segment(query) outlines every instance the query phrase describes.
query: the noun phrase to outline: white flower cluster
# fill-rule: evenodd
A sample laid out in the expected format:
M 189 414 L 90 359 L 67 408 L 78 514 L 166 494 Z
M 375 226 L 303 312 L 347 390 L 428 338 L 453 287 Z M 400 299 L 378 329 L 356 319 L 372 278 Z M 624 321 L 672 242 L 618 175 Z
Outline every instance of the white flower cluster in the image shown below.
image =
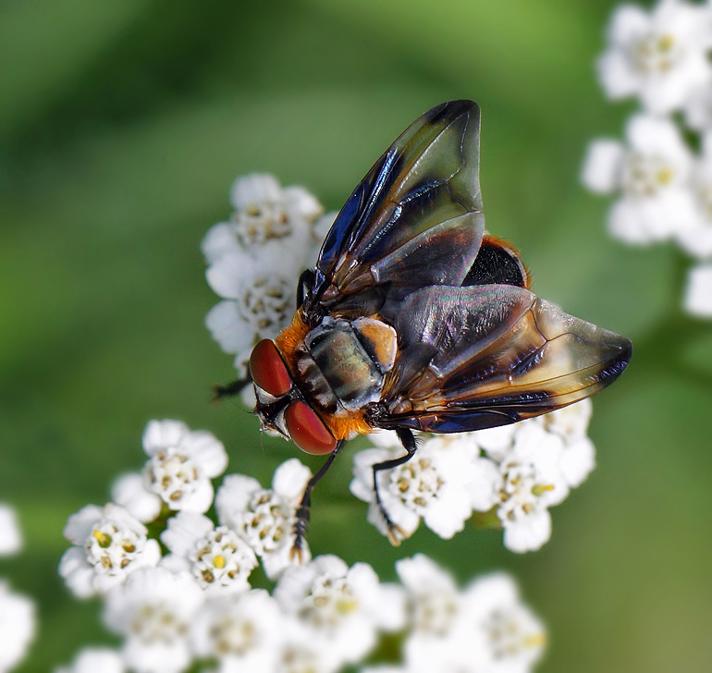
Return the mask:
M 155 420 L 148 423 L 143 436 L 143 447 L 148 457 L 142 472 L 121 475 L 113 484 L 111 502 L 103 506 L 88 505 L 69 518 L 63 534 L 72 544 L 60 561 L 59 571 L 70 589 L 77 597 L 105 596 L 139 570 L 161 567 L 190 577 L 202 589 L 213 596 L 249 589 L 249 577 L 261 558 L 269 578 L 276 578 L 290 562 L 291 533 L 297 504 L 311 474 L 297 459 L 289 460 L 276 470 L 272 489 L 264 489 L 255 479 L 242 475 L 228 475 L 215 497 L 212 480 L 223 474 L 227 466 L 227 454 L 223 445 L 209 432 L 192 430 L 182 422 L 174 420 Z M 204 514 L 214 506 L 219 514 L 216 524 Z M 149 534 L 159 528 L 160 541 L 169 553 L 162 556 L 158 535 Z
M 206 274 L 209 285 L 223 299 L 207 314 L 206 323 L 212 335 L 224 351 L 234 355 L 238 378 L 244 378 L 251 349 L 258 339 L 275 337 L 289 322 L 294 312 L 298 277 L 303 270 L 314 266 L 320 245 L 336 214 L 323 215 L 323 208 L 316 198 L 302 187 L 295 186 L 283 188 L 272 175 L 255 174 L 237 178 L 231 190 L 231 202 L 235 209 L 229 221 L 213 225 L 201 244 L 208 267 Z M 253 392 L 248 388 L 246 394 Z
M 532 670 L 544 651 L 547 639 L 546 630 L 540 621 L 520 599 L 516 585 L 509 575 L 499 573 L 475 579 L 462 590 L 458 589 L 452 577 L 428 557 L 418 553 L 415 557 L 397 562 L 397 572 L 405 591 L 406 599 L 407 629 L 402 648 L 402 665 L 366 668 L 363 673 L 479 673 L 525 673 Z
M 12 591 L 7 582 L 0 578 L 0 673 L 7 673 L 15 668 L 24 658 L 35 634 L 36 626 L 35 605 L 28 597 Z M 10 556 L 19 553 L 22 547 L 22 538 L 14 509 L 6 504 L 0 502 L 0 557 Z
M 335 556 L 325 555 L 311 559 L 307 548 L 299 565 L 291 563 L 289 552 L 296 508 L 311 472 L 294 458 L 276 469 L 270 489 L 244 474 L 227 475 L 215 493 L 211 480 L 223 474 L 228 461 L 222 444 L 209 433 L 193 431 L 177 420 L 150 421 L 142 439 L 148 459 L 142 473 L 121 476 L 114 484 L 113 501 L 101 507 L 89 505 L 70 517 L 64 533 L 72 545 L 60 561 L 60 573 L 76 597 L 98 596 L 102 601 L 105 626 L 123 641 L 118 649 L 91 647 L 80 651 L 70 665 L 56 669 L 56 673 L 180 673 L 192 667 L 208 666 L 219 673 L 331 673 L 362 663 L 377 647 L 384 633 L 402 641 L 405 671 L 425 670 L 421 652 L 432 658 L 448 653 L 447 671 L 486 673 L 496 664 L 527 672 L 541 653 L 545 638 L 543 628 L 519 599 L 512 581 L 503 575 L 482 579 L 460 592 L 445 572 L 424 556 L 400 562 L 398 568 L 401 584 L 382 583 L 368 563 L 349 565 Z M 261 559 L 270 590 L 258 587 L 252 574 Z
M 684 304 L 687 312 L 712 319 L 712 3 L 699 4 L 681 0 L 659 0 L 651 11 L 632 5 L 623 5 L 614 12 L 608 30 L 608 46 L 598 63 L 600 81 L 610 99 L 637 97 L 642 107 L 628 122 L 624 140 L 600 139 L 590 143 L 582 172 L 583 183 L 593 192 L 618 197 L 609 214 L 609 231 L 615 237 L 630 245 L 647 245 L 672 240 L 697 261 L 689 276 Z
M 504 529 L 504 545 L 514 552 L 526 552 L 538 549 L 549 540 L 551 533 L 550 507 L 561 503 L 572 489 L 580 485 L 592 471 L 595 463 L 594 446 L 586 434 L 592 409 L 590 400 L 586 399 L 568 407 L 534 419 L 494 429 L 453 435 L 420 435 L 418 451 L 409 462 L 392 470 L 379 473 L 379 488 L 384 506 L 403 537 L 412 536 L 422 519 L 433 532 L 446 539 L 463 530 L 466 522 L 474 513 L 483 513 L 478 519 Z M 394 432 L 384 431 L 370 436 L 376 446 L 359 452 L 354 459 L 354 478 L 351 484 L 352 493 L 369 504 L 368 520 L 386 535 L 389 531 L 374 499 L 372 465 L 404 454 Z

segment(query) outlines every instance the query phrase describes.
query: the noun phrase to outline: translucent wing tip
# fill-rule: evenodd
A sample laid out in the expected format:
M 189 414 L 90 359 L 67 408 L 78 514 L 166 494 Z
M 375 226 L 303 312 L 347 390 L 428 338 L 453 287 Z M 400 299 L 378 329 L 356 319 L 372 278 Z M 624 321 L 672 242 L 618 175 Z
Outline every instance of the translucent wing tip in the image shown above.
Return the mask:
M 432 123 L 444 117 L 454 118 L 462 114 L 472 114 L 479 118 L 480 112 L 480 107 L 475 101 L 467 99 L 461 99 L 443 102 L 429 110 L 425 115 L 426 119 Z
M 480 129 L 480 120 L 481 114 L 479 105 L 475 101 L 464 99 L 459 100 L 446 101 L 430 109 L 426 112 L 415 122 L 418 126 L 427 125 L 434 127 L 445 127 L 462 117 L 466 117 L 465 123 L 472 131 L 472 135 L 478 138 Z
M 601 382 L 604 386 L 611 383 L 620 376 L 627 367 L 632 357 L 633 345 L 631 341 L 627 338 L 607 330 L 601 330 L 605 335 L 600 346 L 601 350 L 602 368 L 600 374 Z
M 632 356 L 632 342 L 627 338 L 593 324 L 568 315 L 556 306 L 544 300 L 538 300 L 533 308 L 537 328 L 548 341 L 544 349 L 548 357 L 543 368 L 543 372 L 550 368 L 552 376 L 548 381 L 554 394 L 565 395 L 571 392 L 570 386 L 588 389 L 588 394 L 592 394 L 616 380 L 627 367 Z

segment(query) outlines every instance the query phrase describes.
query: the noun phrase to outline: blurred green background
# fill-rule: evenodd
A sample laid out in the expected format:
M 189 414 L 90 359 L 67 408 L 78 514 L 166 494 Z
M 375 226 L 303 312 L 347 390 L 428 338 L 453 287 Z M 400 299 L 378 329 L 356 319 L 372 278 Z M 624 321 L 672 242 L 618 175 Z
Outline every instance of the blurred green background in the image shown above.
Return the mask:
M 483 108 L 482 181 L 489 229 L 519 245 L 535 276 L 535 290 L 573 312 L 634 338 L 634 364 L 620 382 L 596 400 L 591 433 L 598 448 L 598 471 L 554 513 L 554 539 L 539 553 L 517 556 L 503 549 L 500 532 L 470 530 L 447 543 L 424 530 L 396 551 L 365 521 L 365 506 L 347 494 L 351 460 L 343 460 L 316 495 L 312 549 L 372 563 L 383 578 L 394 578 L 393 560 L 423 550 L 465 579 L 488 569 L 507 567 L 520 579 L 526 598 L 551 627 L 551 648 L 540 670 L 561 673 L 709 671 L 712 662 L 710 561 L 712 358 L 712 326 L 683 317 L 679 308 L 686 261 L 672 248 L 629 250 L 608 239 L 604 227 L 607 204 L 581 189 L 577 177 L 586 142 L 595 135 L 618 135 L 631 106 L 607 104 L 597 86 L 593 66 L 612 1 L 450 0 L 438 3 L 410 0 L 308 0 L 292 3 L 48 0 L 6 0 L 0 4 L 0 293 L 2 306 L 0 340 L 0 498 L 18 506 L 28 545 L 20 558 L 0 561 L 0 573 L 39 601 L 42 631 L 21 672 L 48 670 L 86 643 L 110 642 L 99 623 L 99 605 L 71 600 L 56 573 L 66 516 L 88 502 L 105 502 L 113 477 L 141 465 L 140 433 L 150 417 L 177 417 L 215 432 L 228 445 L 232 470 L 254 474 L 267 483 L 275 465 L 294 453 L 288 444 L 259 438 L 256 421 L 233 403 L 209 404 L 210 384 L 231 379 L 230 357 L 220 353 L 202 324 L 215 299 L 204 280 L 199 243 L 207 228 L 230 212 L 226 194 L 235 175 L 257 170 L 274 172 L 287 184 L 303 184 L 336 209 L 376 157 L 412 119 L 433 104 L 454 97 L 475 98 Z

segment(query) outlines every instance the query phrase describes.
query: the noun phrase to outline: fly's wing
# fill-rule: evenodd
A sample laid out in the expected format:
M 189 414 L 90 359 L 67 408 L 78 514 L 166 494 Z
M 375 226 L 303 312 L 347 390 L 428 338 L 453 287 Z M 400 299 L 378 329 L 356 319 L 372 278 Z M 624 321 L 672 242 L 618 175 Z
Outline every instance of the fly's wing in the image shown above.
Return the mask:
M 377 419 L 377 426 L 388 428 L 406 427 L 441 433 L 477 430 L 511 423 L 560 408 L 594 394 L 617 378 L 629 363 L 632 347 L 627 339 L 562 312 L 558 307 L 537 297 L 525 288 L 508 285 L 487 285 L 476 287 L 428 287 L 414 292 L 405 301 L 396 327 L 401 341 L 397 364 L 387 378 L 383 399 L 388 413 Z
M 395 308 L 398 299 L 414 289 L 434 285 L 460 285 L 476 258 L 484 228 L 479 180 L 479 108 L 473 101 L 452 101 L 431 109 L 412 124 L 380 158 L 353 192 L 337 217 L 322 246 L 315 271 L 314 282 L 304 306 L 307 315 L 328 312 L 349 315 L 378 311 L 388 299 Z

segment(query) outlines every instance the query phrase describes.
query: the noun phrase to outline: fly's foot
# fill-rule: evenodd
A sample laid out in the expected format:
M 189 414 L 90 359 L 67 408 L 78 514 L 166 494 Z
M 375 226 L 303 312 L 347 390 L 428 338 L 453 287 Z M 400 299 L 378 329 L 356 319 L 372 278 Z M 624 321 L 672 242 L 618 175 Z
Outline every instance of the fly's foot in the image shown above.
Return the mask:
M 386 525 L 386 536 L 393 547 L 398 547 L 408 536 L 405 530 L 399 525 L 393 522 L 384 506 L 379 502 L 378 504 L 379 510 L 383 518 Z

